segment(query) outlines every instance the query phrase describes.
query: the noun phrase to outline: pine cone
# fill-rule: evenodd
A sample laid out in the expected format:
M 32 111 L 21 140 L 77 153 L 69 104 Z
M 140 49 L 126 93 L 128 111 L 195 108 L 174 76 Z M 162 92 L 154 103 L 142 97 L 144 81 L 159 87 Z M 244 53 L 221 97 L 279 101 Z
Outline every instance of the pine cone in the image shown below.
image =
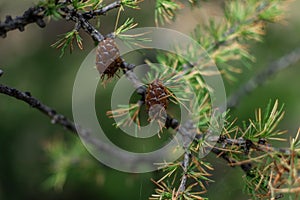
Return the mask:
M 101 79 L 104 80 L 106 75 L 107 79 L 109 79 L 113 77 L 118 71 L 122 65 L 123 61 L 120 56 L 120 54 L 119 50 L 116 45 L 115 40 L 111 38 L 107 38 L 99 42 L 96 53 L 96 65 L 97 69 L 101 75 Z
M 161 106 L 165 109 L 167 109 L 168 104 L 168 100 L 169 92 L 166 87 L 162 84 L 160 80 L 156 79 L 151 83 L 149 84 L 146 92 L 145 101 L 147 111 L 149 111 L 150 107 L 155 105 L 157 104 Z

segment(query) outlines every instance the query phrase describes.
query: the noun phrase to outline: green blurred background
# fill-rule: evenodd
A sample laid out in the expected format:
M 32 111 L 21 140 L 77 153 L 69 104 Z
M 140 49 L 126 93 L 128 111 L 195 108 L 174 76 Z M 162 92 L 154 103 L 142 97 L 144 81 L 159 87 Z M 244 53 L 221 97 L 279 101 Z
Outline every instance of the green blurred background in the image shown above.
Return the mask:
M 76 137 L 57 125 L 53 125 L 47 117 L 23 103 L 5 95 L 0 95 L 0 200 L 29 199 L 147 199 L 155 189 L 150 179 L 157 179 L 162 175 L 157 172 L 142 174 L 131 174 L 119 172 L 102 165 L 87 153 Z M 72 54 L 66 53 L 63 58 L 59 58 L 60 52 L 50 47 L 57 39 L 58 35 L 65 33 L 73 28 L 73 23 L 62 21 L 50 21 L 44 30 L 33 24 L 26 27 L 23 33 L 17 31 L 9 32 L 7 38 L 0 40 L 0 68 L 4 70 L 4 76 L 0 78 L 0 82 L 24 91 L 28 91 L 44 103 L 56 109 L 68 117 L 72 117 L 71 102 L 73 82 L 78 68 L 85 57 L 94 46 L 90 38 L 83 33 L 84 51 L 75 50 Z M 270 99 L 276 99 L 285 104 L 286 115 L 279 128 L 289 130 L 288 138 L 296 134 L 299 127 L 300 99 L 300 66 L 299 62 L 273 77 L 264 85 L 242 100 L 241 104 L 233 111 L 232 115 L 244 120 L 254 116 L 254 110 L 259 107 L 264 107 Z M 244 69 L 243 73 L 237 76 L 237 82 L 226 83 L 227 94 L 230 94 L 253 75 L 272 61 L 300 46 L 300 2 L 296 1 L 290 6 L 286 23 L 282 24 L 268 25 L 267 32 L 263 43 L 251 44 L 251 52 L 256 56 L 257 60 L 252 69 Z M 238 168 L 230 168 L 220 159 L 216 159 L 214 155 L 209 155 L 206 160 L 213 163 L 215 169 L 213 178 L 216 182 L 209 185 L 207 196 L 211 199 L 237 199 L 249 199 L 243 192 L 242 171 Z M 201 12 L 196 9 L 191 12 L 188 8 L 181 11 L 178 17 L 178 21 L 169 27 L 188 34 L 199 19 L 205 21 L 208 14 L 214 17 L 219 15 L 218 6 L 222 5 L 222 1 L 211 1 L 203 5 Z M 133 16 L 140 26 L 154 26 L 154 17 L 153 13 L 154 1 L 145 1 L 141 6 L 141 10 L 126 13 L 121 15 L 121 21 L 125 20 L 127 16 Z M 20 0 L 10 1 L 0 0 L 0 17 L 2 21 L 8 13 L 13 16 L 22 14 L 25 9 L 33 5 L 33 1 L 24 1 Z M 117 12 L 113 11 L 101 19 L 101 32 L 106 33 L 113 31 Z M 109 100 L 105 100 L 110 93 L 112 86 L 98 93 L 97 99 L 102 100 L 99 109 L 105 111 L 109 110 Z M 112 133 L 116 132 L 110 121 L 104 118 L 102 122 Z M 58 187 L 51 187 L 55 180 L 64 182 L 64 175 L 68 175 L 62 188 Z M 60 172 L 62 176 L 55 176 L 55 170 Z

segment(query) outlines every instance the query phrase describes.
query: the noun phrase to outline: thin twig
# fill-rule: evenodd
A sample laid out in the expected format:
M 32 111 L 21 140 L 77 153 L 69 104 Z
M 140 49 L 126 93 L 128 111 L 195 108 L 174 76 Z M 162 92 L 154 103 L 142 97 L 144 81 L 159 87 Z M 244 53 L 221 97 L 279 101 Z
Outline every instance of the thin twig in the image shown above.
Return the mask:
M 222 147 L 224 150 L 224 146 L 226 149 L 226 146 L 237 146 L 241 147 L 247 151 L 247 150 L 252 149 L 263 152 L 270 153 L 279 153 L 285 156 L 290 156 L 295 154 L 296 153 L 292 151 L 288 148 L 280 148 L 272 147 L 269 143 L 265 143 L 265 141 L 260 140 L 256 143 L 252 142 L 251 140 L 242 138 L 242 137 L 235 139 L 223 137 L 213 136 L 211 136 L 207 138 L 208 143 L 209 142 L 215 142 L 219 143 Z M 300 159 L 300 154 L 296 154 L 298 158 L 299 157 Z
M 112 3 L 111 3 L 104 7 L 100 9 L 94 10 L 89 11 L 82 14 L 85 19 L 91 19 L 95 17 L 96 16 L 100 15 L 104 15 L 109 11 L 113 9 L 119 8 L 121 5 L 121 1 L 116 1 Z
M 43 20 L 44 16 L 44 12 L 45 8 L 38 6 L 36 7 L 31 7 L 25 11 L 23 15 L 22 16 L 18 16 L 14 18 L 13 18 L 9 15 L 6 16 L 6 20 L 3 22 L 0 21 L 0 36 L 4 38 L 6 37 L 7 32 L 17 29 L 19 29 L 21 32 L 24 31 L 26 25 L 33 23 L 37 23 L 38 26 L 42 28 L 46 25 L 44 21 Z
M 65 18 L 70 19 L 76 23 L 79 23 L 85 32 L 87 32 L 93 39 L 94 40 L 98 42 L 102 41 L 104 38 L 104 37 L 95 27 L 90 24 L 88 20 L 84 18 L 83 14 L 80 13 L 73 9 L 71 9 L 67 7 L 62 7 L 61 10 L 66 13 Z
M 33 108 L 35 108 L 42 112 L 42 113 L 46 115 L 51 119 L 51 123 L 59 124 L 70 131 L 74 133 L 76 133 L 76 129 L 75 124 L 64 116 L 60 114 L 59 114 L 52 108 L 43 104 L 37 99 L 31 96 L 32 95 L 28 92 L 23 92 L 11 87 L 1 84 L 0 85 L 0 93 L 13 97 L 27 103 L 28 104 Z
M 45 8 L 41 6 L 35 6 L 31 7 L 24 12 L 22 16 L 18 16 L 13 19 L 10 15 L 6 16 L 5 22 L 0 22 L 0 36 L 4 38 L 6 37 L 7 32 L 17 29 L 19 29 L 21 32 L 25 30 L 25 26 L 26 26 L 32 23 L 36 23 L 40 27 L 42 28 L 46 26 L 46 24 L 43 19 L 45 16 Z M 88 23 L 85 23 L 89 20 L 95 17 L 95 16 L 104 15 L 108 12 L 121 6 L 121 1 L 117 1 L 113 2 L 102 8 L 82 13 L 72 10 L 67 7 L 70 2 L 66 1 L 64 2 L 56 2 L 61 5 L 61 10 L 69 14 L 73 14 L 69 17 L 74 21 L 78 19 L 81 21 L 81 25 L 83 29 L 90 33 L 94 40 L 99 41 L 102 39 L 99 35 L 97 30 Z M 67 17 L 63 13 L 62 14 L 63 17 Z
M 246 95 L 254 91 L 258 86 L 262 85 L 271 77 L 282 70 L 300 61 L 300 48 L 298 48 L 283 56 L 274 62 L 270 63 L 266 68 L 253 77 L 243 85 L 227 99 L 227 108 L 232 108 L 230 109 L 237 107 L 242 98 Z
M 63 115 L 56 112 L 56 110 L 44 104 L 34 97 L 28 92 L 23 92 L 17 89 L 1 84 L 0 85 L 0 93 L 13 97 L 26 103 L 33 108 L 38 109 L 42 113 L 49 117 L 51 119 L 51 123 L 60 125 L 71 132 L 75 134 L 80 134 L 84 141 L 92 145 L 97 151 L 103 155 L 108 155 L 112 157 L 118 158 L 120 161 L 128 163 L 132 169 L 139 167 L 139 164 L 143 165 L 143 163 L 154 162 L 158 160 L 155 156 L 143 157 L 135 157 L 123 152 L 115 150 L 109 145 L 91 135 L 91 132 L 75 124 L 74 122 Z
M 189 149 L 190 142 L 191 143 L 194 139 L 194 137 L 197 132 L 197 129 L 192 121 L 187 121 L 182 125 L 178 127 L 178 131 L 182 136 L 182 142 L 183 142 L 182 146 L 185 152 L 184 155 L 182 163 L 182 167 L 183 171 L 180 184 L 177 192 L 178 194 L 183 192 L 185 191 L 188 177 L 188 168 L 190 164 L 190 161 L 191 153 Z
M 185 150 L 184 157 L 182 165 L 183 170 L 183 174 L 182 175 L 180 185 L 178 191 L 178 193 L 180 193 L 184 192 L 186 188 L 186 184 L 188 176 L 187 177 L 189 162 L 190 164 L 190 154 L 188 150 L 186 148 Z
M 211 148 L 211 152 L 212 152 L 218 156 L 216 157 L 219 157 L 225 160 L 229 165 L 229 166 L 233 167 L 237 166 L 237 165 L 241 167 L 241 168 L 244 172 L 245 174 L 249 174 L 251 172 L 252 166 L 251 162 L 242 163 L 238 164 L 239 162 L 237 161 L 233 158 L 229 156 L 228 155 L 226 152 L 220 149 L 216 148 Z

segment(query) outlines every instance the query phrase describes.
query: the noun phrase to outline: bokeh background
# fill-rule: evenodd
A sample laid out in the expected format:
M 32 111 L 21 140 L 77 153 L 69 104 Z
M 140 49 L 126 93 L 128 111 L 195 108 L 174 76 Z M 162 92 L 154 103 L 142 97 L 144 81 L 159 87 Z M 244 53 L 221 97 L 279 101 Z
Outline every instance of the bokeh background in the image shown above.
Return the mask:
M 119 172 L 102 165 L 90 155 L 86 151 L 76 137 L 57 125 L 52 125 L 48 118 L 25 104 L 10 97 L 0 94 L 0 200 L 27 199 L 133 199 L 147 199 L 155 189 L 150 179 L 158 179 L 162 175 L 157 172 L 141 174 L 131 174 Z M 7 38 L 0 40 L 0 67 L 4 72 L 4 76 L 0 78 L 0 82 L 24 91 L 28 91 L 44 103 L 56 109 L 72 119 L 71 105 L 72 89 L 76 73 L 85 56 L 95 47 L 93 41 L 83 32 L 84 51 L 76 50 L 71 54 L 67 52 L 63 58 L 59 58 L 60 52 L 49 46 L 57 40 L 58 36 L 72 29 L 74 23 L 62 21 L 47 21 L 47 28 L 41 29 L 34 24 L 25 27 L 25 32 L 13 31 L 8 33 Z M 263 86 L 259 88 L 242 100 L 241 104 L 233 111 L 232 115 L 244 120 L 254 116 L 254 110 L 259 107 L 265 107 L 270 99 L 278 99 L 280 103 L 284 103 L 286 112 L 285 117 L 279 127 L 289 131 L 287 137 L 294 136 L 299 128 L 300 116 L 300 77 L 300 62 L 276 74 Z M 238 81 L 225 83 L 228 96 L 256 73 L 278 58 L 300 46 L 300 1 L 294 1 L 288 10 L 286 23 L 280 24 L 269 24 L 263 43 L 249 44 L 251 51 L 257 58 L 251 69 L 245 68 L 242 74 L 236 75 Z M 209 155 L 206 159 L 214 165 L 215 170 L 212 178 L 216 181 L 209 186 L 207 196 L 211 199 L 230 199 L 234 200 L 249 199 L 243 192 L 242 171 L 238 168 L 230 168 L 220 159 L 216 159 L 214 155 Z M 199 21 L 204 22 L 211 16 L 216 18 L 221 15 L 220 8 L 224 1 L 208 1 L 199 9 L 191 10 L 187 8 L 180 11 L 176 22 L 168 27 L 188 34 Z M 141 10 L 122 13 L 120 21 L 126 20 L 126 16 L 134 17 L 141 27 L 146 26 L 154 26 L 154 1 L 145 1 L 141 6 Z M 0 19 L 3 20 L 8 13 L 13 16 L 22 14 L 25 9 L 33 5 L 36 1 L 10 0 L 0 0 Z M 114 30 L 117 11 L 113 11 L 101 19 L 101 32 L 108 33 Z M 97 94 L 99 110 L 108 111 L 110 102 L 108 97 L 113 87 L 109 86 Z M 112 134 L 117 131 L 110 121 L 103 117 L 101 121 Z

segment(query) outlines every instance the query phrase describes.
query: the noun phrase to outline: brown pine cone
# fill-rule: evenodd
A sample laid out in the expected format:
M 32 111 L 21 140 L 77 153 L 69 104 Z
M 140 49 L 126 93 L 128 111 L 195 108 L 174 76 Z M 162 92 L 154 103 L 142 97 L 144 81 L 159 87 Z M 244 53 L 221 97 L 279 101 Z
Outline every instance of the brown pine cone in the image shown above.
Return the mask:
M 159 79 L 157 79 L 148 85 L 145 98 L 145 103 L 147 111 L 149 111 L 150 107 L 158 104 L 159 105 L 163 107 L 164 109 L 168 109 L 167 108 L 169 101 L 168 99 L 169 93 L 168 89 L 163 85 Z
M 119 50 L 116 45 L 115 40 L 111 38 L 107 38 L 99 42 L 96 52 L 96 65 L 97 69 L 101 75 L 101 79 L 104 80 L 106 75 L 107 79 L 109 79 L 113 77 L 119 70 L 122 65 L 123 61 L 120 56 L 120 54 Z

